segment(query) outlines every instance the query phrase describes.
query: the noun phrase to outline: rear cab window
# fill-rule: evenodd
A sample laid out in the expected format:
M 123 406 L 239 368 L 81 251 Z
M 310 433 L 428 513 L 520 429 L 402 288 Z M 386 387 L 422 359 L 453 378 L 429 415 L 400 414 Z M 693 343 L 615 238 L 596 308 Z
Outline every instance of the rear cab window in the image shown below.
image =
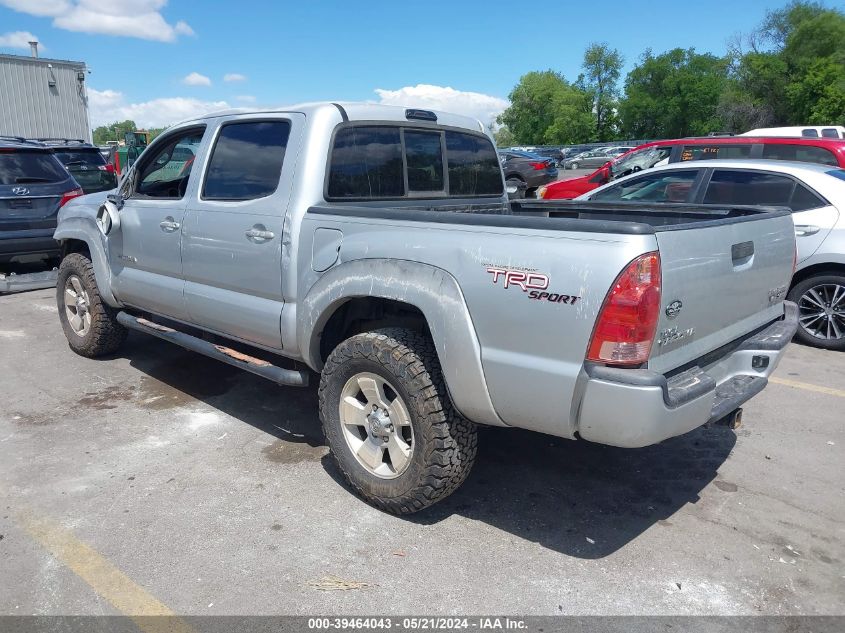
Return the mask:
M 47 151 L 13 148 L 15 149 L 0 149 L 0 185 L 51 183 L 63 182 L 70 177 L 68 173 L 53 154 Z
M 438 128 L 424 129 L 401 125 L 348 125 L 339 129 L 335 136 L 330 158 L 325 197 L 330 200 L 362 200 L 408 198 L 433 198 L 501 196 L 504 192 L 499 159 L 494 146 L 486 136 Z

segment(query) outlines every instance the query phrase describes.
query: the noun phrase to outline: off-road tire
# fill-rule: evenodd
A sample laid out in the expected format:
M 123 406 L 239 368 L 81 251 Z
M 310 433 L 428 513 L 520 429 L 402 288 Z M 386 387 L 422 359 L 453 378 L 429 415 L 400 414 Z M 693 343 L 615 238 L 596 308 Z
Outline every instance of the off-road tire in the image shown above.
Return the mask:
M 809 289 L 823 285 L 834 285 L 845 286 L 845 275 L 830 273 L 811 276 L 794 285 L 790 290 L 787 296 L 788 300 L 799 304 L 799 319 L 801 315 L 801 298 Z M 823 339 L 813 335 L 805 329 L 799 320 L 799 325 L 795 337 L 797 341 L 810 346 L 837 351 L 845 351 L 845 337 L 827 339 Z
M 88 257 L 81 253 L 71 253 L 64 258 L 59 267 L 56 289 L 57 306 L 62 327 L 71 349 L 79 355 L 92 358 L 111 354 L 116 352 L 127 336 L 127 330 L 116 321 L 117 312 L 103 301 L 99 293 L 92 264 Z M 82 337 L 74 331 L 68 320 L 65 308 L 65 290 L 67 279 L 74 275 L 79 279 L 88 296 L 88 311 L 91 316 L 91 324 L 87 333 Z
M 335 463 L 354 491 L 370 504 L 393 514 L 410 514 L 423 509 L 447 497 L 461 485 L 470 471 L 477 452 L 476 426 L 455 411 L 449 398 L 433 343 L 427 335 L 402 328 L 386 328 L 356 335 L 340 343 L 329 356 L 322 371 L 318 393 L 320 418 Z M 342 435 L 339 407 L 342 388 L 351 377 L 362 372 L 370 372 L 381 376 L 391 384 L 407 406 L 414 434 L 414 444 L 410 464 L 402 474 L 392 479 L 383 479 L 369 472 L 360 464 Z

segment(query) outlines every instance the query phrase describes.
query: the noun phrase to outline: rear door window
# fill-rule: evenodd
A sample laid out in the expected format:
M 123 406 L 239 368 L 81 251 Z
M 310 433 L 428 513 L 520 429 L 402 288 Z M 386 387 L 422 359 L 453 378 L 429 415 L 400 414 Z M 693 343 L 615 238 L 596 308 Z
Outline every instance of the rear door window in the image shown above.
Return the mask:
M 451 131 L 445 132 L 449 185 L 449 195 L 454 196 L 483 196 L 504 194 L 500 164 L 494 147 L 488 139 L 469 134 Z
M 399 127 L 379 127 L 353 126 L 341 129 L 336 135 L 331 157 L 328 187 L 328 196 L 334 198 L 353 198 L 364 199 L 402 197 L 405 193 L 400 132 Z
M 15 149 L 11 150 L 3 149 L 0 153 L 0 185 L 51 183 L 61 182 L 68 179 L 69 175 L 53 154 L 43 151 L 35 151 Z
M 827 202 L 814 192 L 800 183 L 796 183 L 789 205 L 791 209 L 795 212 L 818 208 L 826 206 Z
M 274 193 L 278 186 L 291 127 L 289 120 L 255 121 L 229 123 L 222 126 L 211 154 L 201 197 L 206 200 L 231 201 L 251 200 L 268 196 Z M 173 156 L 182 160 L 186 164 L 193 161 L 193 151 L 188 148 L 176 146 Z
M 681 155 L 681 161 L 714 159 L 740 159 L 749 158 L 752 150 L 752 145 L 720 144 L 702 144 L 700 145 L 688 145 L 683 147 Z
M 691 169 L 674 171 L 661 171 L 630 179 L 593 194 L 589 199 L 609 202 L 616 201 L 651 201 L 671 203 L 683 203 L 691 201 L 694 183 L 701 170 Z
M 768 143 L 763 145 L 762 158 L 772 160 L 783 160 L 815 163 L 833 166 L 838 166 L 838 162 L 836 157 L 833 153 L 827 149 L 810 145 Z
M 408 192 L 445 192 L 443 161 L 443 154 L 441 144 L 441 133 L 415 130 L 405 130 L 404 135 L 407 171 Z
M 760 172 L 724 170 L 716 169 L 713 174 L 708 185 L 704 200 L 704 204 L 745 205 L 765 205 L 788 206 L 792 196 L 796 181 L 782 175 Z

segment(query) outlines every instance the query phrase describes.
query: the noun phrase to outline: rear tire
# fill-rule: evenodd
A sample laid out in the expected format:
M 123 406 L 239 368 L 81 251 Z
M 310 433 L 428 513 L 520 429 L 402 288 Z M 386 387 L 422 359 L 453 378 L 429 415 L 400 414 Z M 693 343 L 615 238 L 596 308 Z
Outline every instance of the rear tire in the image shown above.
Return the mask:
M 436 503 L 455 491 L 467 477 L 477 453 L 476 426 L 456 413 L 449 399 L 433 344 L 428 336 L 402 328 L 387 328 L 353 336 L 336 347 L 327 360 L 322 372 L 318 394 L 321 421 L 335 463 L 354 491 L 370 504 L 393 514 L 411 514 Z
M 790 291 L 787 298 L 797 304 L 799 309 L 799 325 L 796 335 L 796 340 L 808 345 L 831 350 L 845 351 L 845 275 L 832 273 L 811 276 L 795 285 Z
M 71 349 L 78 354 L 92 358 L 114 353 L 124 341 L 128 331 L 116 321 L 116 311 L 104 302 L 99 293 L 92 264 L 89 258 L 81 253 L 71 253 L 62 260 L 58 273 L 56 290 L 57 306 L 62 327 Z

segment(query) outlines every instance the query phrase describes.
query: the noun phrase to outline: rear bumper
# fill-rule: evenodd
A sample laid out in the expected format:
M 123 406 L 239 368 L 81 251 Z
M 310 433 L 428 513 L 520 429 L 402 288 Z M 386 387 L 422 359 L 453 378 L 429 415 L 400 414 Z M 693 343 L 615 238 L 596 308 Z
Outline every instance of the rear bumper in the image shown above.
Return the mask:
M 622 447 L 643 447 L 685 433 L 708 422 L 721 419 L 765 388 L 768 377 L 778 365 L 785 349 L 797 329 L 798 311 L 795 303 L 785 302 L 785 316 L 749 337 L 725 346 L 724 353 L 715 358 L 708 357 L 704 366 L 695 365 L 668 377 L 653 371 L 609 368 L 597 365 L 585 367 L 588 377 L 578 420 L 578 430 L 581 437 L 593 442 Z
M 8 231 L 0 230 L 0 261 L 7 261 L 15 256 L 39 254 L 50 255 L 57 255 L 60 251 L 60 244 L 52 238 L 56 227 L 51 228 Z
M 526 176 L 526 183 L 529 188 L 534 188 L 556 181 L 558 176 L 558 169 L 539 171 Z

